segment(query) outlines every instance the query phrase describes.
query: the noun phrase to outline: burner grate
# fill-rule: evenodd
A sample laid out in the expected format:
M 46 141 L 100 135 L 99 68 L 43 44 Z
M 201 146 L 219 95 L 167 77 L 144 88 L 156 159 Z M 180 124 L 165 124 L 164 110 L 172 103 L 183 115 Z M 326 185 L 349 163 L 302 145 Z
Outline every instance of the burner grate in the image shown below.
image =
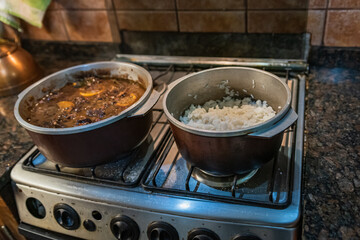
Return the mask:
M 290 191 L 290 184 L 289 177 L 293 169 L 292 164 L 292 152 L 290 156 L 285 156 L 284 153 L 288 151 L 287 147 L 292 147 L 293 143 L 294 134 L 293 130 L 289 130 L 284 135 L 284 142 L 288 138 L 287 146 L 282 146 L 276 157 L 256 172 L 249 181 L 238 182 L 239 175 L 232 176 L 232 184 L 228 187 L 213 187 L 207 183 L 192 177 L 196 167 L 192 166 L 188 169 L 186 165 L 186 160 L 182 158 L 178 151 L 172 134 L 166 141 L 163 151 L 159 154 L 156 162 L 153 168 L 149 172 L 148 177 L 141 182 L 145 190 L 156 192 L 169 193 L 177 195 L 231 203 L 239 203 L 274 208 L 283 208 L 287 207 L 291 200 Z M 221 182 L 214 183 L 221 185 Z
M 239 183 L 238 175 L 233 177 L 229 186 L 211 187 L 191 176 L 197 168 L 186 166 L 187 162 L 181 156 L 178 151 L 162 108 L 161 98 L 154 108 L 154 123 L 149 138 L 142 148 L 137 149 L 127 157 L 126 164 L 121 164 L 117 161 L 93 168 L 72 169 L 59 166 L 48 161 L 40 165 L 34 164 L 42 155 L 37 151 L 23 163 L 23 169 L 41 172 L 46 174 L 88 182 L 121 186 L 135 187 L 140 183 L 145 190 L 152 192 L 158 192 L 202 199 L 233 203 L 240 203 L 248 205 L 257 205 L 272 208 L 286 208 L 291 201 L 291 185 L 294 168 L 293 157 L 295 150 L 294 146 L 295 138 L 295 126 L 285 132 L 282 145 L 276 157 L 264 166 L 247 182 Z M 202 67 L 195 64 L 179 65 L 174 64 L 166 65 L 151 65 L 137 62 L 151 73 L 154 80 L 154 88 L 162 88 L 163 85 L 188 74 L 202 69 Z M 292 107 L 296 110 L 297 104 L 299 77 L 292 69 L 286 68 L 273 73 L 283 78 L 283 81 L 287 82 L 292 92 Z

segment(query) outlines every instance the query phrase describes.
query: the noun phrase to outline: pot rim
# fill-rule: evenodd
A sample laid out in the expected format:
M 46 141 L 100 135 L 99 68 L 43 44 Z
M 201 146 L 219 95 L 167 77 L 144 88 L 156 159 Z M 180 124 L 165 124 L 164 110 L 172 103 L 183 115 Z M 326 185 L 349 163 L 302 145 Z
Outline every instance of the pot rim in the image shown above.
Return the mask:
M 14 114 L 16 119 L 22 127 L 32 132 L 51 135 L 62 135 L 79 133 L 89 131 L 100 128 L 106 126 L 131 115 L 144 105 L 149 98 L 151 94 L 153 87 L 153 83 L 152 78 L 150 74 L 147 70 L 140 66 L 135 64 L 125 62 L 105 61 L 101 61 L 99 62 L 95 62 L 78 65 L 61 70 L 45 77 L 31 85 L 22 91 L 18 96 L 14 109 Z M 147 81 L 147 87 L 144 93 L 140 99 L 134 104 L 120 113 L 119 115 L 112 116 L 103 120 L 85 125 L 73 127 L 65 128 L 47 128 L 34 125 L 24 120 L 21 116 L 19 111 L 19 107 L 21 102 L 27 94 L 30 91 L 45 82 L 60 74 L 78 69 L 79 73 L 81 71 L 96 69 L 107 68 L 114 68 L 124 66 L 137 69 L 144 73 L 146 77 L 145 81 Z M 110 65 L 108 66 L 102 66 L 104 65 Z
M 246 135 L 257 132 L 262 131 L 280 122 L 285 115 L 289 111 L 291 102 L 291 92 L 287 84 L 282 81 L 279 77 L 269 72 L 258 69 L 246 67 L 217 67 L 190 74 L 180 78 L 169 84 L 168 89 L 164 96 L 163 101 L 163 105 L 164 111 L 170 123 L 179 128 L 187 132 L 197 135 L 208 137 L 230 137 Z M 282 109 L 273 117 L 264 122 L 245 128 L 238 130 L 224 130 L 222 131 L 201 129 L 189 126 L 180 121 L 174 117 L 169 111 L 166 103 L 168 96 L 172 89 L 176 87 L 179 83 L 186 80 L 191 77 L 202 74 L 208 72 L 222 70 L 235 70 L 233 69 L 241 70 L 245 70 L 256 71 L 270 76 L 274 78 L 279 81 L 286 90 L 287 96 L 286 103 Z

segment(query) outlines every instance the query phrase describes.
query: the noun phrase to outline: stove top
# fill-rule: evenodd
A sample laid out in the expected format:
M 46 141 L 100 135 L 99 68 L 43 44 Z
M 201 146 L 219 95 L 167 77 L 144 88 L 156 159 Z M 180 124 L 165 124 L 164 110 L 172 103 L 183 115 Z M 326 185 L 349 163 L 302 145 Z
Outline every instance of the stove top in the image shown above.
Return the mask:
M 236 239 L 236 236 L 256 236 L 261 239 L 295 238 L 299 232 L 299 221 L 301 217 L 301 175 L 303 148 L 304 101 L 306 64 L 300 61 L 272 60 L 268 62 L 257 62 L 233 61 L 233 59 L 189 59 L 167 58 L 127 55 L 118 55 L 115 60 L 131 61 L 141 65 L 148 69 L 153 77 L 155 88 L 192 72 L 221 64 L 226 66 L 230 62 L 247 66 L 253 64 L 266 70 L 271 70 L 287 82 L 292 92 L 292 106 L 299 115 L 297 123 L 285 132 L 282 144 L 275 158 L 262 167 L 246 174 L 230 176 L 214 176 L 188 164 L 179 154 L 161 105 L 161 98 L 153 110 L 154 119 L 152 130 L 146 142 L 123 159 L 92 168 L 70 168 L 59 166 L 44 158 L 35 147 L 13 168 L 12 177 L 19 214 L 22 222 L 21 229 L 24 235 L 34 231 L 43 236 L 45 231 L 56 232 L 75 237 L 96 239 L 100 237 L 108 239 L 119 237 L 124 221 L 132 230 L 128 232 L 144 240 L 159 229 L 165 229 L 168 234 L 184 239 L 194 235 L 204 234 L 212 239 Z M 70 220 L 56 215 L 60 210 L 71 216 Z M 75 229 L 66 226 L 68 220 L 73 224 L 78 225 Z M 150 63 L 146 62 L 148 58 L 152 59 Z

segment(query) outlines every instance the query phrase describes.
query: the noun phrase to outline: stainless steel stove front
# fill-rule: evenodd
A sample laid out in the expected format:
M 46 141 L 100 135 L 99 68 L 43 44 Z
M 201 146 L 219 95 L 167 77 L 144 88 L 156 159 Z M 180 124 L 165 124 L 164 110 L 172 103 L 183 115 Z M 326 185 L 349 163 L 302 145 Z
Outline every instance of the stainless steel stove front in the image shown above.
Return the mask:
M 16 164 L 11 174 L 15 196 L 21 222 L 33 226 L 70 236 L 87 239 L 118 239 L 114 236 L 122 237 L 139 234 L 139 239 L 148 239 L 148 233 L 155 229 L 153 237 L 164 228 L 170 234 L 178 235 L 178 239 L 188 239 L 189 235 L 194 235 L 194 230 L 199 231 L 203 234 L 209 234 L 209 230 L 217 235 L 213 239 L 242 239 L 241 236 L 254 237 L 261 239 L 294 239 L 298 238 L 301 215 L 301 173 L 303 150 L 303 132 L 304 110 L 305 78 L 298 75 L 299 85 L 297 111 L 299 116 L 296 128 L 292 162 L 294 170 L 291 176 L 290 187 L 291 192 L 288 204 L 282 208 L 263 207 L 249 204 L 238 204 L 215 200 L 210 200 L 193 196 L 182 195 L 163 192 L 155 192 L 146 190 L 140 185 L 133 187 L 119 186 L 100 183 L 95 185 L 92 181 L 83 181 L 70 178 L 58 177 L 53 175 L 24 170 L 21 164 L 37 149 L 33 149 Z M 59 225 L 58 220 L 64 222 L 63 226 Z
M 202 228 L 211 229 L 222 239 L 231 239 L 237 235 L 249 235 L 256 236 L 262 239 L 295 239 L 300 215 L 299 195 L 293 194 L 293 201 L 286 209 L 275 209 L 231 204 L 213 201 L 209 201 L 163 194 L 157 194 L 146 192 L 140 188 L 130 189 L 113 188 L 73 182 L 44 175 L 37 176 L 35 173 L 29 172 L 24 173 L 17 165 L 12 176 L 16 184 L 14 184 L 15 195 L 21 221 L 28 224 L 72 236 L 88 239 L 115 239 L 111 229 L 111 221 L 119 215 L 124 215 L 136 222 L 140 231 L 140 239 L 147 239 L 147 227 L 155 221 L 171 224 L 178 232 L 180 239 L 187 239 L 188 232 L 195 228 Z M 59 225 L 54 216 L 54 210 L 58 204 L 66 204 L 76 211 L 80 220 L 78 229 L 68 230 Z M 35 217 L 26 207 L 29 199 L 38 199 L 44 207 L 45 213 L 43 219 Z M 83 223 L 91 220 L 96 226 L 96 231 L 88 231 Z

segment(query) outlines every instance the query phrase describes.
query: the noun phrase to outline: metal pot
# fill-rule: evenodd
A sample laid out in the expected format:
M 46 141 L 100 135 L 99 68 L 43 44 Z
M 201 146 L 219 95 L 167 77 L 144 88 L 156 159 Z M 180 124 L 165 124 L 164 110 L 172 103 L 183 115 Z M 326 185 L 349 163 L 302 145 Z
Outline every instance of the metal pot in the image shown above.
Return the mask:
M 140 66 L 129 63 L 117 62 L 98 62 L 72 67 L 55 73 L 42 79 L 29 87 L 19 94 L 18 99 L 15 105 L 14 113 L 17 120 L 28 132 L 32 139 L 39 149 L 42 154 L 50 160 L 63 166 L 76 167 L 89 167 L 112 161 L 128 153 L 142 143 L 146 138 L 151 129 L 152 121 L 152 108 L 160 97 L 160 93 L 154 90 L 152 80 L 150 73 Z M 141 82 L 146 88 L 144 95 L 135 103 L 116 116 L 110 117 L 101 121 L 86 125 L 67 128 L 46 128 L 33 125 L 29 123 L 25 120 L 29 114 L 29 106 L 37 99 L 41 98 L 52 90 L 61 88 L 68 82 L 85 75 L 90 76 L 105 75 L 111 77 L 126 77 L 132 80 Z
M 291 92 L 286 83 L 276 76 L 268 72 L 256 69 L 239 67 L 220 67 L 194 73 L 183 77 L 170 84 L 163 100 L 164 111 L 170 123 L 176 143 L 181 154 L 185 159 L 194 166 L 215 175 L 240 174 L 258 168 L 273 158 L 280 146 L 284 131 L 297 120 L 297 113 L 290 107 L 291 99 Z M 219 87 L 223 80 L 228 80 L 230 88 L 239 92 L 241 97 L 249 96 L 266 101 L 277 113 L 274 117 L 262 123 L 241 130 L 221 131 L 203 130 L 188 126 L 179 121 L 180 117 L 191 104 L 200 105 L 210 100 L 220 99 L 225 96 L 225 91 Z
M 25 50 L 18 45 L 14 43 L 0 39 L 0 96 L 6 96 L 18 93 L 26 87 L 37 80 L 39 80 L 43 76 L 42 71 L 31 55 Z

